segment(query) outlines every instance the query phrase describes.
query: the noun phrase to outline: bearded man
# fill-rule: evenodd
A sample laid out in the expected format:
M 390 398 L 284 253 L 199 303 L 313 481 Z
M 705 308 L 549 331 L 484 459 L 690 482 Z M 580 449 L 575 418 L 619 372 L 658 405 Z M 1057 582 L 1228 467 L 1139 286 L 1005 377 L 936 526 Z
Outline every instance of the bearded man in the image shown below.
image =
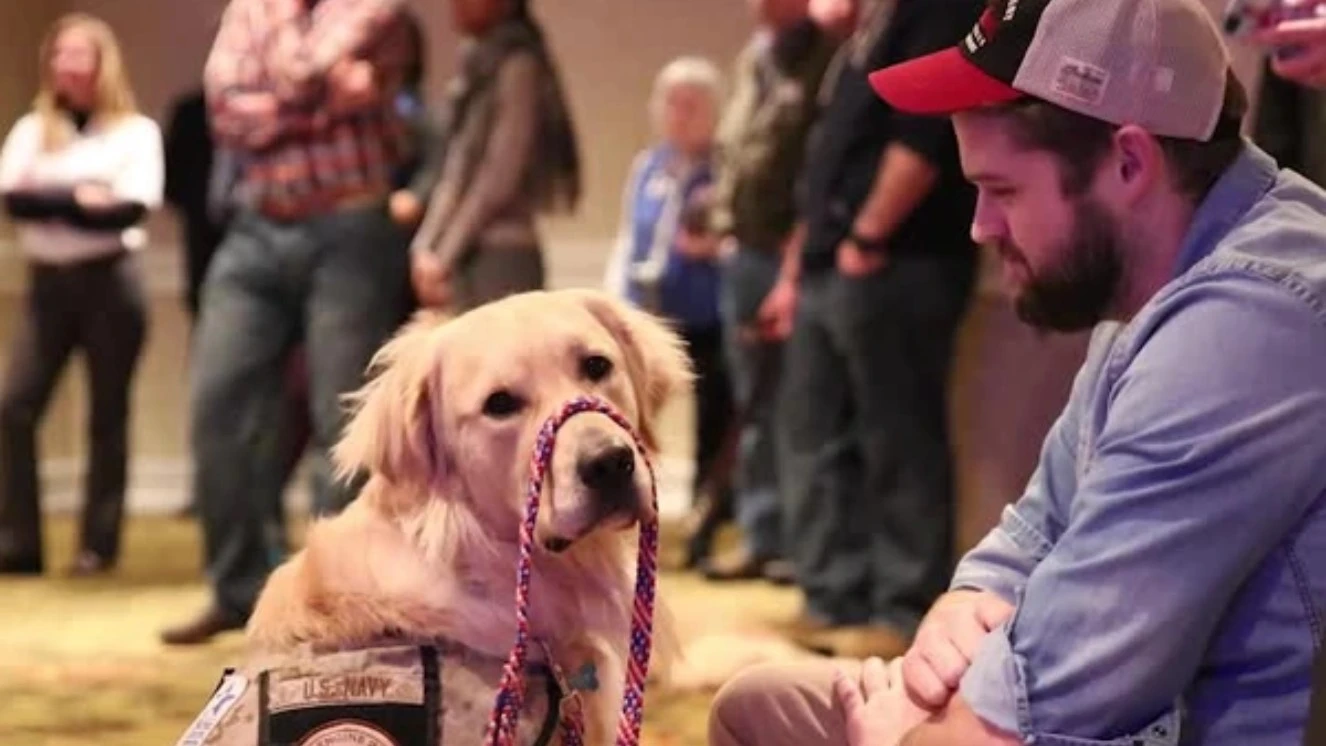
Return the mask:
M 1238 133 L 1246 98 L 1232 74 L 1221 34 L 1199 0 L 996 0 L 960 47 L 872 73 L 872 87 L 900 112 L 952 116 L 964 174 L 979 189 L 971 236 L 997 251 L 1023 320 L 1055 331 L 1095 328 L 1088 355 L 1025 492 L 984 540 L 961 560 L 945 595 L 931 608 L 908 652 L 890 662 L 747 669 L 718 695 L 711 721 L 711 743 L 882 746 L 1053 744 L 1265 746 L 1303 743 L 1326 583 L 1326 192 L 1275 162 Z

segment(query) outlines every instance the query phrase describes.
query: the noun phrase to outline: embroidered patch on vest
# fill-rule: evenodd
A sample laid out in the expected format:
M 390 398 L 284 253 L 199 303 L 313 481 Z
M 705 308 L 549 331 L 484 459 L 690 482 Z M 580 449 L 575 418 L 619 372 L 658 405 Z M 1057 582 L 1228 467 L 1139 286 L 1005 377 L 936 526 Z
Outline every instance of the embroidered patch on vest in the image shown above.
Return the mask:
M 322 727 L 308 735 L 298 746 L 408 746 L 394 740 L 373 725 L 355 721 L 348 720 L 334 722 Z
M 328 655 L 317 666 L 293 665 L 266 671 L 259 677 L 259 726 L 261 746 L 411 746 L 435 743 L 438 713 L 438 668 L 435 650 L 427 648 L 403 654 L 399 651 L 363 651 Z

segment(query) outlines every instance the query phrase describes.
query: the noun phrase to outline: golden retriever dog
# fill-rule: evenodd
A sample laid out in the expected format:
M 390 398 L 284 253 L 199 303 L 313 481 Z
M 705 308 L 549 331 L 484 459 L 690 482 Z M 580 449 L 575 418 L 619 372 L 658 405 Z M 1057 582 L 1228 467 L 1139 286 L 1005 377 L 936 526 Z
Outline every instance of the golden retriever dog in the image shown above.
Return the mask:
M 337 517 L 312 524 L 303 549 L 272 574 L 246 630 L 257 650 L 277 654 L 310 645 L 324 650 L 370 646 L 385 637 L 445 638 L 487 655 L 505 658 L 517 634 L 514 604 L 519 528 L 525 508 L 530 456 L 540 427 L 570 399 L 588 394 L 606 400 L 632 424 L 652 449 L 657 415 L 667 400 L 690 385 L 692 373 L 681 339 L 659 321 L 606 294 L 594 291 L 555 291 L 515 295 L 447 321 L 427 316 L 416 318 L 383 347 L 375 359 L 370 382 L 351 398 L 356 410 L 333 454 L 342 476 L 367 473 L 368 479 L 358 499 Z M 567 672 L 592 662 L 601 686 L 585 699 L 586 744 L 610 743 L 620 710 L 633 599 L 638 522 L 655 519 L 647 470 L 629 434 L 602 413 L 584 413 L 571 418 L 560 431 L 540 506 L 531 587 L 530 628 Z M 655 621 L 655 666 L 665 666 L 675 648 L 662 608 Z

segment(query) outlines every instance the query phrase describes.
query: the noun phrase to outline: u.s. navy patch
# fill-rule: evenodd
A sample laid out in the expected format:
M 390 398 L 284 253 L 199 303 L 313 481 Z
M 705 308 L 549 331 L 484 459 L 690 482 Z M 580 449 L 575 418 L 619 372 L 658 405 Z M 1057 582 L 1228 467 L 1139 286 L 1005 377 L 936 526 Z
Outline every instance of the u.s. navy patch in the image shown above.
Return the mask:
M 181 739 L 177 742 L 177 746 L 201 746 L 222 720 L 239 701 L 248 684 L 248 679 L 243 675 L 233 671 L 226 674 L 205 707 L 195 719 Z
M 344 720 L 330 723 L 308 734 L 306 738 L 299 742 L 299 746 L 406 746 L 397 743 L 384 732 L 367 723 L 350 720 Z

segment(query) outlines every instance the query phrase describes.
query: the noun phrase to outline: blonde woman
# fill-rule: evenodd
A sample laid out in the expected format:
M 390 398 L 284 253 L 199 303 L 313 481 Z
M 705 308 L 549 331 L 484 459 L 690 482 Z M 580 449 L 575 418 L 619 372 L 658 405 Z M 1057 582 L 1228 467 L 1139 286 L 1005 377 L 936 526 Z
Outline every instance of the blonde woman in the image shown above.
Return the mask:
M 84 353 L 90 384 L 89 463 L 79 549 L 70 573 L 90 576 L 113 568 L 118 555 L 125 493 L 130 387 L 146 331 L 145 305 L 133 253 L 146 240 L 140 222 L 161 201 L 163 184 L 162 146 L 158 125 L 137 111 L 114 34 L 104 22 L 81 13 L 58 19 L 40 47 L 40 87 L 32 110 L 13 126 L 0 153 L 0 191 L 28 264 L 29 284 L 24 313 L 19 318 L 0 395 L 0 574 L 40 574 L 43 570 L 35 432 L 66 362 L 76 349 Z

